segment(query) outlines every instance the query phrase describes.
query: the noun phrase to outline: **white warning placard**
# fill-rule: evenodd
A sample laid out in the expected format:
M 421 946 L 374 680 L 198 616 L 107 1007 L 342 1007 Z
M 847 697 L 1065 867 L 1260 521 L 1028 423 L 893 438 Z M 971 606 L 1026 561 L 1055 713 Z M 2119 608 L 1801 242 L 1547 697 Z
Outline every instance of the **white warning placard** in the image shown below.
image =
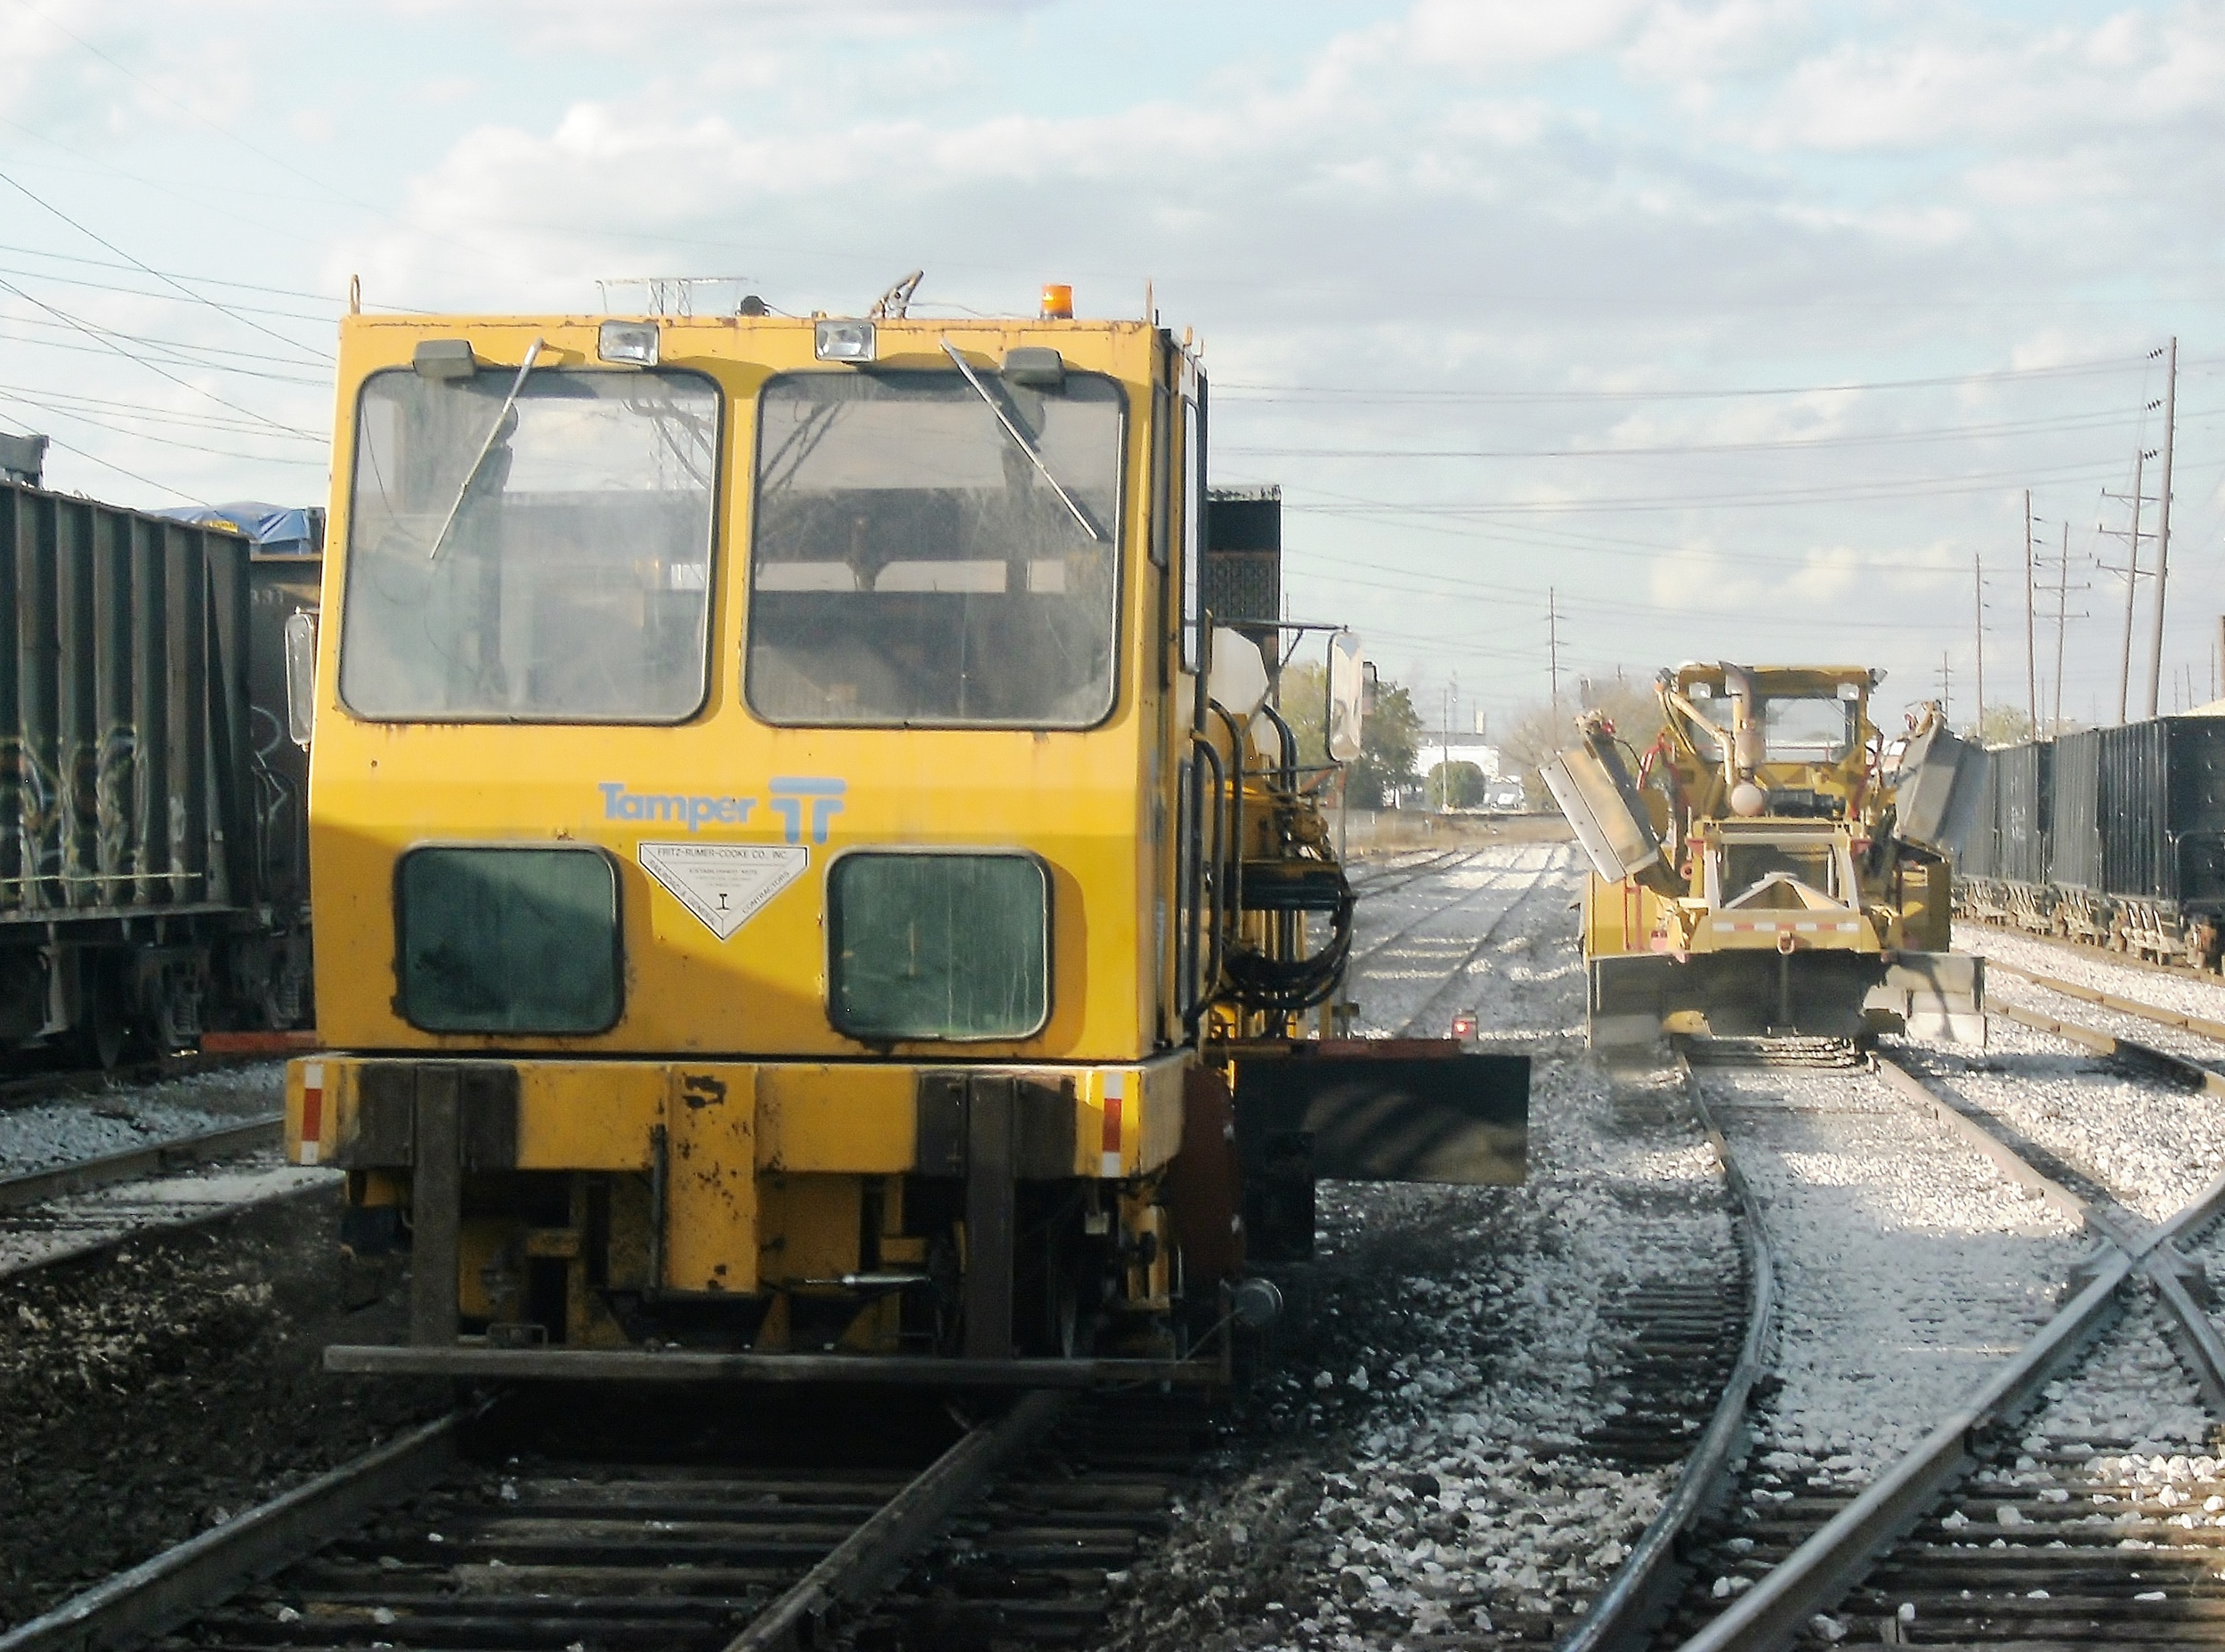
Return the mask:
M 644 870 L 701 921 L 724 942 L 808 868 L 810 851 L 805 846 L 643 841 L 637 846 L 638 858 Z

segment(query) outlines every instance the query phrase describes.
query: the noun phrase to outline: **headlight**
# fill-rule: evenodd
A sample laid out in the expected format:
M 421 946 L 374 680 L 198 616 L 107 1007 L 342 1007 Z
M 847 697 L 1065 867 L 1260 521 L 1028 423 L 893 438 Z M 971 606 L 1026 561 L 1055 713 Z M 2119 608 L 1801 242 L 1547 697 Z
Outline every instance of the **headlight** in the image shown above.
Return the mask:
M 601 325 L 598 336 L 598 353 L 603 360 L 652 368 L 659 363 L 659 330 L 652 322 L 606 321 Z
M 873 322 L 855 320 L 819 320 L 815 326 L 815 355 L 821 360 L 869 363 L 876 359 L 876 336 Z

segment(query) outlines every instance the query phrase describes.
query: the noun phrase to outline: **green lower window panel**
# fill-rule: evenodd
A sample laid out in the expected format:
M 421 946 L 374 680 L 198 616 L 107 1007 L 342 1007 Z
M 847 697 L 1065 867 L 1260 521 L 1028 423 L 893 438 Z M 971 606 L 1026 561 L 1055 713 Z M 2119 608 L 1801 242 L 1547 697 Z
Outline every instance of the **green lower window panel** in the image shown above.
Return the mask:
M 616 876 L 607 857 L 588 849 L 427 847 L 408 853 L 399 867 L 400 995 L 406 1019 L 430 1032 L 574 1034 L 604 1032 L 619 1018 L 620 995 Z
M 895 854 L 855 853 L 836 861 L 829 876 L 830 1015 L 838 1031 L 864 1041 L 1017 1039 L 1040 1031 L 1048 1012 L 1048 881 L 1040 862 L 1027 854 Z

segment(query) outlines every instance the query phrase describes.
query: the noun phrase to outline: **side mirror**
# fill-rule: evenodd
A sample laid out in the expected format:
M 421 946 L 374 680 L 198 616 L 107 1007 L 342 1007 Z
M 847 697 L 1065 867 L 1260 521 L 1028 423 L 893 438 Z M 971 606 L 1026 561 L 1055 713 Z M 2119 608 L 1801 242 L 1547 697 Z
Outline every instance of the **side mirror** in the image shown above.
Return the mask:
M 289 738 L 304 750 L 312 744 L 315 711 L 318 615 L 299 610 L 286 619 L 283 634 L 287 708 Z
M 1327 749 L 1330 758 L 1339 763 L 1350 762 L 1361 755 L 1362 731 L 1370 695 L 1370 669 L 1362 658 L 1359 637 L 1347 629 L 1332 633 L 1329 640 Z

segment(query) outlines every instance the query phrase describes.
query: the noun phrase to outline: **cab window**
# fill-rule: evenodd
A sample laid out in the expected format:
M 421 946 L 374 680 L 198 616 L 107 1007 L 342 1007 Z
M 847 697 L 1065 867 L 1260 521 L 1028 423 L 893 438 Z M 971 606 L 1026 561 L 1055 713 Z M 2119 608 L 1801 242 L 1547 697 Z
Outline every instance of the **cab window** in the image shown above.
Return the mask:
M 519 383 L 509 370 L 440 380 L 403 369 L 368 379 L 359 399 L 339 671 L 343 700 L 369 719 L 676 722 L 692 716 L 704 701 L 719 392 L 699 375 L 541 369 Z
M 1124 395 L 1110 378 L 1069 371 L 1058 388 L 1009 384 L 994 372 L 805 373 L 770 379 L 760 400 L 746 684 L 752 709 L 773 724 L 1083 728 L 1103 720 L 1113 704 Z

